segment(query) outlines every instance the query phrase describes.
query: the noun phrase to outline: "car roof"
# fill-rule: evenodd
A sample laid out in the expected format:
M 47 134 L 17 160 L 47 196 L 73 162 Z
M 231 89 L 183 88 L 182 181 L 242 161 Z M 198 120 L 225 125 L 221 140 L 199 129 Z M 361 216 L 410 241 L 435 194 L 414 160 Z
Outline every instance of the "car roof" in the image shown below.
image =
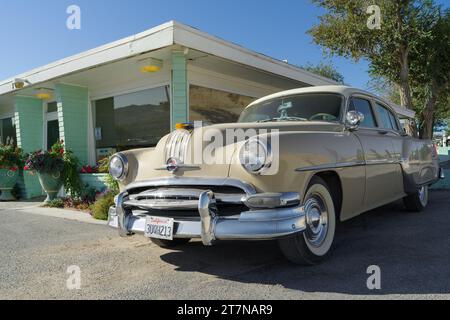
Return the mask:
M 392 108 L 400 117 L 413 119 L 415 116 L 415 112 L 404 107 L 399 106 L 382 98 L 371 93 L 363 90 L 348 86 L 340 85 L 332 85 L 330 86 L 317 86 L 301 88 L 294 89 L 280 92 L 269 95 L 259 99 L 250 104 L 247 108 L 260 103 L 270 100 L 287 96 L 300 94 L 315 93 L 330 93 L 341 94 L 347 98 L 353 95 L 358 94 L 374 98 L 382 102 Z

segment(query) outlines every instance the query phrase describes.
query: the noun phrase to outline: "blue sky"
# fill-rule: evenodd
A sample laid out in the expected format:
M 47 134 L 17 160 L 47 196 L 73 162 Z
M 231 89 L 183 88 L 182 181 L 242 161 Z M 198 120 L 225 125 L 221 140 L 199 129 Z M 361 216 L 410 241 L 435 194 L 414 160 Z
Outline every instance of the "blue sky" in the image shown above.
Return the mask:
M 309 62 L 316 63 L 324 59 L 321 48 L 313 44 L 306 32 L 316 21 L 321 11 L 307 0 L 282 0 L 272 1 L 250 0 L 228 0 L 224 1 L 204 0 L 130 0 L 126 1 L 110 0 L 39 0 L 26 0 L 22 1 L 3 1 L 0 5 L 0 38 L 2 43 L 0 51 L 0 80 L 79 52 L 134 34 L 170 20 L 175 20 L 195 27 L 224 39 L 279 59 L 288 59 L 291 64 L 304 65 Z M 340 58 L 333 58 L 332 61 L 345 78 L 346 83 L 365 89 L 370 78 L 367 73 L 368 65 L 364 61 L 357 63 Z M 67 7 L 72 4 L 80 6 L 82 14 L 82 30 L 70 30 L 66 29 Z

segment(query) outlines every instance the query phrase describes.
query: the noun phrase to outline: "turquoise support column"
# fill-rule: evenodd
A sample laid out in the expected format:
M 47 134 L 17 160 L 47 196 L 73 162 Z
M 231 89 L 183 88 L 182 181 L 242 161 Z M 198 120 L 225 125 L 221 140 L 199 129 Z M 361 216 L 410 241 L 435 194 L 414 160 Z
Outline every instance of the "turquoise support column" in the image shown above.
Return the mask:
M 43 104 L 41 100 L 36 98 L 21 96 L 16 96 L 14 104 L 15 106 L 15 122 L 17 139 L 17 143 L 27 154 L 42 149 L 43 143 Z M 42 195 L 42 189 L 37 176 L 33 175 L 28 172 L 24 172 L 18 183 L 23 197 L 28 199 Z
M 55 92 L 58 104 L 58 117 L 60 129 L 60 138 L 64 140 L 65 146 L 67 149 L 72 151 L 79 160 L 81 165 L 86 165 L 88 162 L 88 110 L 89 98 L 88 89 L 84 87 L 65 84 L 57 84 L 55 87 Z
M 171 111 L 171 129 L 174 130 L 177 123 L 181 123 L 188 122 L 188 99 L 187 76 L 187 65 L 186 58 L 183 52 L 177 51 L 172 51 L 172 79 L 171 88 L 172 92 Z

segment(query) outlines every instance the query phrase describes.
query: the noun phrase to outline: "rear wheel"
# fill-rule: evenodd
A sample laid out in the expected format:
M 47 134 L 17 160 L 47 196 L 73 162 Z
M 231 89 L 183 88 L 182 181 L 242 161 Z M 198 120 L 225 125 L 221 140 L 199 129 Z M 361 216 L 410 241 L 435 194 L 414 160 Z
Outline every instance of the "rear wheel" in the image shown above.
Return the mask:
M 326 259 L 330 253 L 333 246 L 336 226 L 336 218 L 333 200 L 331 193 L 325 181 L 319 177 L 313 177 L 308 188 L 304 201 L 306 220 L 306 230 L 302 233 L 298 233 L 290 237 L 279 240 L 279 245 L 286 258 L 294 263 L 304 265 L 315 265 Z
M 191 239 L 186 238 L 182 238 L 171 240 L 165 240 L 153 238 L 151 238 L 151 241 L 158 246 L 162 248 L 172 248 L 183 245 L 188 243 Z
M 410 195 L 409 195 L 403 199 L 404 203 L 405 206 L 408 211 L 415 212 L 419 212 L 423 211 L 428 204 L 429 198 L 429 193 L 428 186 L 423 186 L 414 193 Z

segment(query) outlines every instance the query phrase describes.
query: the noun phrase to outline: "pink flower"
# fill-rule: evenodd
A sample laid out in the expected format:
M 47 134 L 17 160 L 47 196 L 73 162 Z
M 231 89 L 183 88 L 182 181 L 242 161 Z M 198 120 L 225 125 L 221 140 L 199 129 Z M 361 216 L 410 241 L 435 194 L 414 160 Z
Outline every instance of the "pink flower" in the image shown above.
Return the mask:
M 24 168 L 24 171 L 29 171 L 30 170 L 29 166 L 24 166 L 23 170 Z

